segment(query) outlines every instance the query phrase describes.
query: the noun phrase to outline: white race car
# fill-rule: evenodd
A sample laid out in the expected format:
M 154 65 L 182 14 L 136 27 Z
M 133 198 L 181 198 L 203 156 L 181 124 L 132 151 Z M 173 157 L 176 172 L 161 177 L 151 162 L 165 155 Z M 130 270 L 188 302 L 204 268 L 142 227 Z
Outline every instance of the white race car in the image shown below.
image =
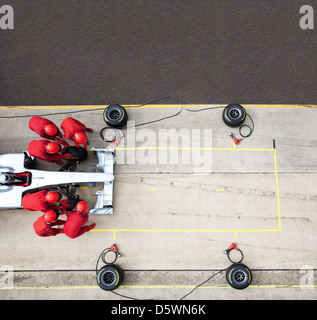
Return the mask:
M 113 214 L 113 187 L 114 175 L 113 171 L 114 157 L 114 153 L 112 149 L 99 149 L 91 148 L 95 153 L 98 159 L 97 168 L 103 170 L 103 172 L 75 172 L 76 168 L 76 157 L 72 158 L 58 171 L 51 171 L 37 170 L 33 169 L 35 160 L 26 151 L 22 153 L 0 155 L 0 209 L 13 209 L 22 208 L 22 198 L 24 194 L 38 190 L 56 188 L 67 196 L 71 195 L 62 190 L 64 188 L 74 195 L 74 190 L 76 185 L 82 183 L 87 183 L 104 182 L 104 189 L 96 192 L 98 197 L 94 208 L 90 210 L 90 214 Z

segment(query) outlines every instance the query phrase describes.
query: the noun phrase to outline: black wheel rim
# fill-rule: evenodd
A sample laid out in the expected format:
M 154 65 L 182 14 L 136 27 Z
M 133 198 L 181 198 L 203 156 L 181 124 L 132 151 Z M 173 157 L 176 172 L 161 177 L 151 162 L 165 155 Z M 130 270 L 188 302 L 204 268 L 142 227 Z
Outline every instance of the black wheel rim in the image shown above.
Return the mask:
M 246 275 L 243 271 L 239 270 L 235 272 L 234 275 L 234 279 L 237 283 L 241 283 L 246 281 Z
M 234 109 L 230 111 L 229 114 L 232 119 L 236 119 L 239 118 L 240 114 L 240 111 L 238 109 Z
M 119 119 L 120 115 L 120 112 L 117 110 L 111 110 L 109 113 L 109 117 L 111 120 L 115 120 Z
M 109 271 L 108 271 L 103 274 L 102 281 L 105 285 L 109 286 L 110 285 L 114 282 L 116 277 L 115 276 L 113 272 Z

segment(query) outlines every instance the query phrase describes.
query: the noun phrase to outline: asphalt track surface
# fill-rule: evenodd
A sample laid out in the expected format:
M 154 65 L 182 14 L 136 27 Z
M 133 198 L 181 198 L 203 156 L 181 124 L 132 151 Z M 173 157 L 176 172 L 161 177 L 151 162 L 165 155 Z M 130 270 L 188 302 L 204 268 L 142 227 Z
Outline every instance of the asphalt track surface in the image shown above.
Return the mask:
M 0 0 L 0 5 L 9 4 L 14 8 L 14 30 L 0 30 L 0 105 L 5 106 L 59 105 L 130 104 L 142 103 L 166 96 L 178 97 L 183 103 L 228 103 L 235 102 L 243 104 L 261 103 L 266 104 L 312 104 L 316 102 L 317 64 L 317 30 L 302 30 L 299 25 L 300 16 L 299 9 L 308 1 L 294 0 L 209 0 L 159 0 L 108 1 L 94 0 L 36 1 Z M 314 7 L 315 0 L 309 2 Z

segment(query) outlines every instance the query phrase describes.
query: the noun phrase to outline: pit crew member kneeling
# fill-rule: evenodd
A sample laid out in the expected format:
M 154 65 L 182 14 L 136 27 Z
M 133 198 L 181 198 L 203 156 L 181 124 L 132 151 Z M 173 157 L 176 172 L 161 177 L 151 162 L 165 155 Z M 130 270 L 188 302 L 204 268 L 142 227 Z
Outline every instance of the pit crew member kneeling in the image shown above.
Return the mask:
M 93 229 L 96 225 L 95 223 L 92 224 L 88 226 L 84 226 L 85 223 L 88 222 L 89 217 L 87 212 L 88 208 L 88 204 L 84 201 L 80 201 L 75 207 L 74 210 L 70 211 L 66 213 L 67 219 L 64 225 L 63 230 L 66 236 L 70 238 L 76 238 Z
M 34 157 L 51 163 L 55 163 L 61 166 L 63 163 L 59 160 L 66 158 L 71 158 L 73 154 L 67 153 L 66 154 L 66 150 L 61 148 L 61 147 L 57 142 L 53 142 L 48 140 L 34 140 L 29 143 L 28 150 L 29 155 Z
M 45 212 L 49 210 L 59 209 L 63 209 L 60 205 L 59 201 L 61 198 L 61 194 L 55 191 L 42 190 L 34 193 L 25 194 L 22 199 L 22 206 L 25 210 L 34 211 L 40 211 Z M 56 206 L 52 204 L 57 203 Z
M 58 234 L 63 233 L 63 229 L 61 228 L 54 228 L 54 226 L 64 225 L 66 221 L 58 220 L 59 214 L 60 213 L 56 210 L 48 210 L 46 213 L 41 216 L 34 222 L 33 226 L 34 230 L 37 235 L 42 237 L 55 236 Z

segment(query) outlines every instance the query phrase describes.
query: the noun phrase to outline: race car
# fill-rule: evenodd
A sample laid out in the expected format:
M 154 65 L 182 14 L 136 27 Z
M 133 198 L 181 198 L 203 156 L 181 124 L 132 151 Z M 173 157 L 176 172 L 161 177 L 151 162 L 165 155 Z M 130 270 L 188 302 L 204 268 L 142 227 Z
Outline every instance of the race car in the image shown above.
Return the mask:
M 56 189 L 60 191 L 69 198 L 73 198 L 77 186 L 81 183 L 96 183 L 100 182 L 104 184 L 103 190 L 96 192 L 97 196 L 97 200 L 94 208 L 90 210 L 90 214 L 113 214 L 113 188 L 114 174 L 113 170 L 114 158 L 114 153 L 112 149 L 99 149 L 91 148 L 97 157 L 98 161 L 96 167 L 104 172 L 76 172 L 77 168 L 76 163 L 85 158 L 87 151 L 81 148 L 72 147 L 72 151 L 73 157 L 68 159 L 68 162 L 58 171 L 47 171 L 34 169 L 35 159 L 25 151 L 21 153 L 7 154 L 0 155 L 0 209 L 13 209 L 22 208 L 22 198 L 24 194 L 40 190 L 47 189 L 53 190 Z

